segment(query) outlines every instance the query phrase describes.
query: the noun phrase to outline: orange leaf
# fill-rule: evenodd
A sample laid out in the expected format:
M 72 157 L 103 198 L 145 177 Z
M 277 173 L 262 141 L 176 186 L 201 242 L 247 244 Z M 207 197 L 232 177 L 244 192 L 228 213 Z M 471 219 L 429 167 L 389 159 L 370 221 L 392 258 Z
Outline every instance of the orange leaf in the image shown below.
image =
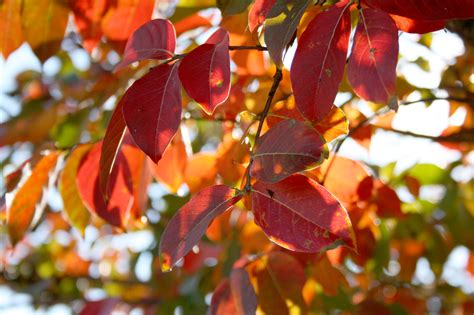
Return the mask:
M 59 151 L 53 151 L 42 158 L 34 168 L 31 174 L 24 184 L 19 189 L 16 193 L 10 207 L 7 208 L 7 223 L 8 231 L 11 241 L 14 245 L 20 241 L 24 236 L 31 224 L 35 215 L 36 210 L 36 206 L 43 194 L 44 186 L 48 185 L 49 173 L 53 170 L 60 155 Z
M 21 10 L 22 0 L 4 0 L 0 6 L 0 30 L 2 30 L 0 34 L 0 50 L 5 60 L 6 60 L 11 53 L 21 46 L 24 40 L 22 29 L 21 20 Z
M 216 159 L 214 155 L 206 153 L 198 153 L 189 158 L 185 169 L 184 178 L 185 182 L 188 186 L 191 193 L 194 193 L 204 188 L 213 184 L 215 180 L 217 174 Z

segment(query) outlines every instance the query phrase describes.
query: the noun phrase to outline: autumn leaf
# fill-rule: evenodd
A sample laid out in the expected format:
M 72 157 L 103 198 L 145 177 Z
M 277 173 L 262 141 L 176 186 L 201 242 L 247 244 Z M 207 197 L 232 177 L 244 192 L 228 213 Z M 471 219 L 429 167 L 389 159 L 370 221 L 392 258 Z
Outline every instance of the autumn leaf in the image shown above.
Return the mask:
M 254 160 L 251 167 L 251 176 L 262 181 L 271 183 L 279 181 L 297 172 L 313 168 L 322 162 L 327 155 L 327 150 L 324 139 L 315 130 L 301 122 L 294 120 L 284 120 L 273 127 L 258 140 L 253 157 Z
M 136 144 L 156 163 L 161 159 L 163 153 L 178 129 L 181 119 L 181 96 L 177 70 L 178 64 L 169 65 L 164 64 L 154 68 L 147 74 L 140 79 L 134 82 L 124 95 L 123 114 L 126 123 Z
M 90 54 L 99 43 L 103 34 L 102 35 L 101 21 L 110 4 L 110 0 L 69 0 L 70 5 L 72 10 L 78 31 L 82 38 L 84 47 Z
M 233 189 L 223 185 L 218 185 L 205 188 L 198 193 L 176 213 L 167 225 L 160 241 L 160 252 L 162 271 L 168 271 L 197 244 L 205 232 L 211 221 L 241 199 L 241 194 L 239 194 Z
M 12 203 L 7 209 L 7 226 L 10 239 L 13 245 L 16 245 L 24 236 L 32 222 L 36 212 L 36 207 L 42 196 L 44 188 L 48 183 L 50 173 L 55 167 L 58 159 L 60 155 L 60 151 L 53 151 L 43 157 L 33 169 L 32 173 L 21 187 L 15 193 Z
M 114 226 L 121 227 L 125 226 L 130 216 L 130 212 L 134 203 L 133 185 L 130 170 L 126 159 L 124 155 L 120 153 L 118 154 L 110 177 L 111 179 L 109 197 L 107 203 L 104 199 L 100 188 L 99 171 L 99 165 L 102 143 L 98 143 L 92 148 L 82 160 L 78 170 L 76 181 L 82 200 L 89 211 L 96 214 L 109 223 Z
M 303 0 L 276 0 L 267 15 L 264 25 L 264 38 L 270 55 L 277 67 L 281 68 L 283 64 L 283 52 L 292 39 L 301 18 L 306 9 L 309 4 L 309 1 Z
M 102 146 L 100 158 L 100 185 L 101 191 L 105 199 L 108 199 L 111 188 L 109 185 L 109 178 L 113 168 L 116 158 L 121 146 L 126 130 L 126 124 L 122 113 L 126 95 L 121 98 L 114 111 L 107 127 Z
M 0 30 L 2 30 L 0 37 L 0 50 L 5 60 L 8 58 L 11 53 L 21 46 L 24 40 L 23 31 L 22 32 L 21 10 L 22 0 L 4 0 L 0 5 Z
M 231 290 L 230 281 L 228 278 L 224 278 L 219 284 L 213 293 L 210 305 L 210 314 L 213 315 L 236 314 L 238 314 L 237 307 Z
M 391 97 L 395 94 L 396 72 L 396 68 L 398 57 L 398 31 L 395 24 L 388 14 L 382 11 L 374 9 L 362 9 L 360 13 L 359 23 L 356 29 L 354 39 L 354 43 L 348 65 L 348 79 L 354 90 L 358 96 L 366 100 L 378 103 L 387 103 Z
M 299 40 L 291 68 L 291 80 L 297 108 L 306 118 L 313 122 L 321 120 L 332 108 L 339 84 L 342 79 L 345 65 L 351 27 L 350 22 L 349 2 L 342 1 L 316 16 L 306 29 Z
M 190 97 L 200 104 L 207 114 L 212 115 L 217 106 L 224 102 L 228 98 L 230 89 L 230 60 L 228 47 L 229 45 L 229 36 L 227 31 L 223 29 L 218 29 L 205 43 L 199 46 L 184 57 L 179 66 L 179 76 L 184 88 Z
M 439 1 L 434 2 L 430 0 L 363 0 L 362 2 L 373 8 L 376 8 L 387 12 L 393 14 L 419 20 L 434 20 L 457 19 L 467 19 L 474 18 L 474 7 L 471 0 L 461 0 Z
M 251 281 L 256 291 L 258 302 L 258 313 L 279 315 L 280 314 L 306 314 L 306 305 L 303 298 L 302 292 L 306 279 L 304 270 L 301 264 L 294 258 L 287 254 L 280 252 L 271 252 L 250 264 L 248 268 Z
M 310 179 L 301 175 L 294 175 L 274 184 L 266 184 L 260 181 L 253 185 L 251 194 L 252 202 L 252 210 L 255 216 L 255 221 L 264 231 L 271 240 L 282 247 L 295 251 L 308 252 L 318 252 L 334 244 L 341 245 L 343 244 L 355 250 L 355 239 L 348 213 L 335 197 L 322 186 Z
M 422 34 L 433 32 L 444 28 L 446 23 L 444 20 L 434 21 L 418 20 L 412 19 L 402 16 L 395 15 L 391 14 L 390 16 L 396 24 L 398 30 L 409 33 L 413 33 Z
M 195 193 L 204 188 L 213 184 L 218 171 L 216 163 L 216 158 L 213 154 L 205 153 L 197 153 L 189 158 L 186 165 L 184 175 L 184 180 L 188 187 L 191 193 Z
M 276 0 L 256 0 L 249 11 L 248 18 L 248 24 L 250 32 L 252 32 L 259 26 L 263 24 L 268 14 L 273 6 L 276 2 Z
M 61 174 L 59 181 L 59 189 L 64 205 L 64 210 L 70 223 L 84 236 L 86 226 L 89 224 L 90 219 L 90 215 L 82 202 L 76 182 L 76 175 L 82 159 L 91 149 L 93 145 L 87 144 L 76 146 L 67 159 Z
M 103 19 L 101 24 L 104 35 L 109 39 L 115 41 L 126 41 L 131 36 L 133 32 L 146 22 L 150 20 L 152 15 L 155 2 L 154 0 L 117 0 L 114 5 L 107 12 Z
M 37 57 L 43 62 L 56 53 L 59 49 L 65 33 L 69 14 L 69 8 L 65 2 L 54 0 L 24 0 L 22 10 L 23 33 L 27 42 L 31 47 Z
M 116 66 L 116 71 L 120 70 L 134 62 L 149 59 L 166 59 L 172 57 L 176 46 L 176 38 L 174 26 L 170 21 L 163 19 L 156 19 L 146 23 L 136 30 L 128 40 L 125 48 L 123 61 Z

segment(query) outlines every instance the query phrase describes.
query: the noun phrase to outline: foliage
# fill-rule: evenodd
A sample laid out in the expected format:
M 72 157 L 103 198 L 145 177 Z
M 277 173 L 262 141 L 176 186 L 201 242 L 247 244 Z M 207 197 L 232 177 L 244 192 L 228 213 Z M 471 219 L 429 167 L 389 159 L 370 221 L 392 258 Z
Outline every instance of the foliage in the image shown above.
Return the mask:
M 3 243 L 2 265 L 5 269 L 1 283 L 32 296 L 39 307 L 64 301 L 81 314 L 110 314 L 113 310 L 130 311 L 137 307 L 149 313 L 170 314 L 178 307 L 185 313 L 238 314 L 313 314 L 337 312 L 364 314 L 418 314 L 431 311 L 469 313 L 474 309 L 472 295 L 443 281 L 444 265 L 453 249 L 461 245 L 472 251 L 467 271 L 473 275 L 474 239 L 473 176 L 463 181 L 452 176 L 452 171 L 472 168 L 474 90 L 472 68 L 474 49 L 469 39 L 465 41 L 466 54 L 444 70 L 439 88 L 430 89 L 414 86 L 396 70 L 399 59 L 399 36 L 404 32 L 421 34 L 419 44 L 430 50 L 429 33 L 456 22 L 472 28 L 474 8 L 470 0 L 442 1 L 383 0 L 342 1 L 278 0 L 233 1 L 75 0 L 7 0 L 0 2 L 0 48 L 5 60 L 26 41 L 42 64 L 56 59 L 61 67 L 55 74 L 26 71 L 20 74 L 13 95 L 22 103 L 20 112 L 0 124 L 5 176 L 1 214 L 8 237 Z M 457 159 L 444 169 L 432 164 L 418 164 L 402 169 L 393 163 L 380 168 L 338 154 L 344 142 L 351 138 L 369 151 L 372 134 L 381 131 L 432 140 L 457 154 Z M 396 129 L 392 122 L 399 107 L 421 102 L 428 105 L 437 100 L 450 101 L 450 116 L 464 112 L 462 123 L 450 126 L 438 137 Z M 414 276 L 418 264 L 426 259 L 437 281 L 427 286 Z M 86 70 L 77 69 L 72 51 L 87 51 L 90 63 Z M 91 294 L 93 287 L 102 289 L 107 297 L 97 301 Z M 19 162 L 15 152 L 27 150 L 29 159 Z M 441 189 L 437 199 L 427 197 L 426 190 Z M 335 107 L 336 95 L 346 94 L 345 103 Z M 73 16 L 74 30 L 66 29 L 69 16 Z M 142 276 L 145 268 L 151 269 L 151 277 Z M 413 62 L 426 68 L 426 60 Z

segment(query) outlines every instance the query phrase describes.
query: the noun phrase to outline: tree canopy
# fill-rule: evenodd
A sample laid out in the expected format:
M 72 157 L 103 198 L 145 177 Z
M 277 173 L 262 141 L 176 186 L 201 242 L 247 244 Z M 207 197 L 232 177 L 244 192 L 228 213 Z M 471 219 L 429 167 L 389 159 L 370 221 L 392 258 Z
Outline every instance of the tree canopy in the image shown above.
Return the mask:
M 0 2 L 0 50 L 6 66 L 14 62 L 24 63 L 3 101 L 0 129 L 0 152 L 3 177 L 1 209 L 1 288 L 28 295 L 35 309 L 84 314 L 256 314 L 470 314 L 474 312 L 474 157 L 472 151 L 474 140 L 474 1 L 383 0 L 337 1 L 295 0 L 172 0 L 5 0 Z M 376 150 L 397 151 L 386 139 L 392 135 L 405 142 L 421 139 L 437 150 L 427 154 L 450 156 L 438 164 L 432 161 L 378 163 L 369 155 Z M 418 105 L 428 109 L 439 106 L 448 109 L 434 120 L 448 122 L 438 133 L 418 133 L 402 126 Z M 450 60 L 433 46 L 433 38 L 441 33 L 456 39 L 462 52 Z M 416 79 L 421 74 L 440 77 L 427 83 Z M 402 154 L 416 156 L 416 144 Z M 430 116 L 415 123 L 428 126 Z M 401 43 L 410 44 L 411 56 Z M 23 50 L 36 57 L 21 57 Z

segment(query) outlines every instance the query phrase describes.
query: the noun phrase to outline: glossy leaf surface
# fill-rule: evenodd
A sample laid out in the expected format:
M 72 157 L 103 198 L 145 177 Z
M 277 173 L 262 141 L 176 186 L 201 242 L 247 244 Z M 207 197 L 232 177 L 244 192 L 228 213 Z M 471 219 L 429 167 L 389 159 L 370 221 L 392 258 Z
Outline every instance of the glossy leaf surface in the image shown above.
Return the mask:
M 205 112 L 210 115 L 214 112 L 215 108 L 222 103 L 228 98 L 230 89 L 230 60 L 228 47 L 229 45 L 229 35 L 227 31 L 223 29 L 218 29 L 206 42 L 189 53 L 182 61 L 179 67 L 179 76 L 185 90 L 194 100 L 200 104 Z
M 396 69 L 398 54 L 398 31 L 395 24 L 388 14 L 382 11 L 374 9 L 365 9 L 360 11 L 360 16 L 359 23 L 356 29 L 352 50 L 348 66 L 348 79 L 354 90 L 358 96 L 366 100 L 378 103 L 387 103 L 395 92 L 396 74 Z
M 123 115 L 126 123 L 135 142 L 155 163 L 159 161 L 163 153 L 178 129 L 181 118 L 181 98 L 177 67 L 177 64 L 170 65 L 164 64 L 154 68 L 147 74 L 137 81 L 129 88 L 124 96 Z
M 264 231 L 271 240 L 283 247 L 294 251 L 309 252 L 317 252 L 335 243 L 344 244 L 351 248 L 355 249 L 354 235 L 349 217 L 346 211 L 336 198 L 321 185 L 301 175 L 295 175 L 275 184 L 266 184 L 262 182 L 256 182 L 252 189 L 252 210 L 255 216 L 255 221 Z
M 306 29 L 300 39 L 291 68 L 291 78 L 296 104 L 303 116 L 312 121 L 320 121 L 331 109 L 338 90 L 339 84 L 342 79 L 345 65 L 350 32 L 351 28 L 349 8 L 350 4 L 345 1 L 337 4 L 316 16 Z
M 174 26 L 169 20 L 161 19 L 156 19 L 146 23 L 136 30 L 128 40 L 125 48 L 124 57 L 121 63 L 117 65 L 116 70 L 119 70 L 136 61 L 148 59 L 166 59 L 172 57 L 176 46 L 176 36 Z
M 303 123 L 295 120 L 284 120 L 273 127 L 259 139 L 255 149 L 251 172 L 252 177 L 267 182 L 277 182 L 297 172 L 314 167 L 323 161 L 325 154 L 325 143 L 323 138 L 312 128 L 307 126 Z
M 160 255 L 162 262 L 162 271 L 168 271 L 198 243 L 213 219 L 224 212 L 235 203 L 241 199 L 241 195 L 236 194 L 236 190 L 223 185 L 209 186 L 198 193 L 176 213 L 167 225 L 160 241 Z

